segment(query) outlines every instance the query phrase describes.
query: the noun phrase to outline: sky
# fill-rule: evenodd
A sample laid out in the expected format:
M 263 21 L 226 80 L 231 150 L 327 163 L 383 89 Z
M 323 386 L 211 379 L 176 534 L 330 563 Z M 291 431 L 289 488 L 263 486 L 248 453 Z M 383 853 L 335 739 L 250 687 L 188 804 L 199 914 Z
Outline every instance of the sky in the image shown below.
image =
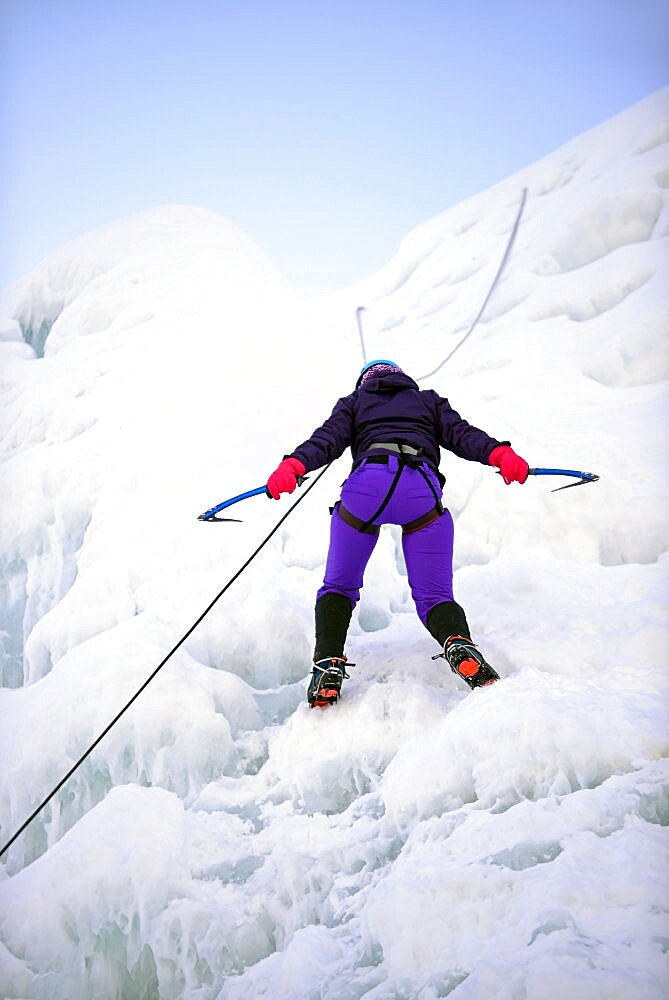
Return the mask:
M 217 211 L 243 228 L 299 292 L 310 295 L 333 291 L 366 277 L 391 259 L 408 230 L 521 169 L 669 82 L 669 6 L 665 0 L 416 0 L 161 0 L 0 0 L 0 288 L 8 285 L 70 239 L 105 224 L 163 204 L 191 204 Z

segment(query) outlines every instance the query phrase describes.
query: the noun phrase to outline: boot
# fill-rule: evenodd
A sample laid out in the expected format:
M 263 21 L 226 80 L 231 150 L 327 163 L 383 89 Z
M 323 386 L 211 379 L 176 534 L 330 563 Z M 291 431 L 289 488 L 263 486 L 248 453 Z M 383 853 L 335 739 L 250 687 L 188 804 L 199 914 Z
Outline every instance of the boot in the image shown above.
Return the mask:
M 351 600 L 342 594 L 335 592 L 327 592 L 317 599 L 315 607 L 315 648 L 313 658 L 315 664 L 325 658 L 344 658 L 344 648 L 353 608 Z
M 348 677 L 345 668 L 347 660 L 344 654 L 344 648 L 353 608 L 349 598 L 336 592 L 327 592 L 317 599 L 315 607 L 315 645 L 313 670 L 307 692 L 307 699 L 310 707 L 325 708 L 339 700 L 343 679 Z
M 315 707 L 324 708 L 334 704 L 339 699 L 343 680 L 349 676 L 345 671 L 346 657 L 327 657 L 316 662 L 313 667 L 312 675 L 307 692 L 307 699 L 311 708 Z
M 453 672 L 463 678 L 470 688 L 489 685 L 500 679 L 496 672 L 487 662 L 471 640 L 471 639 L 456 635 L 448 638 L 445 643 L 443 655 L 449 664 Z
M 428 630 L 442 649 L 450 636 L 457 636 L 466 637 L 470 641 L 470 632 L 464 610 L 455 600 L 440 602 L 432 607 L 427 614 L 426 623 Z

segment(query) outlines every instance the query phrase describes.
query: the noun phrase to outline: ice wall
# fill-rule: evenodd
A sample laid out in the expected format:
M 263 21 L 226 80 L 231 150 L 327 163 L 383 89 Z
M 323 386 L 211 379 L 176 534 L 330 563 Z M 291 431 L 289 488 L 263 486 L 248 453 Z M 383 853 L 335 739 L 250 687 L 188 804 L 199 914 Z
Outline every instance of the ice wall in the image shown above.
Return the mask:
M 0 995 L 9 997 L 372 998 L 659 998 L 666 980 L 667 746 L 666 706 L 667 478 L 667 306 L 669 90 L 664 90 L 510 178 L 412 231 L 389 266 L 360 285 L 312 302 L 298 302 L 257 249 L 227 221 L 193 208 L 165 208 L 96 232 L 64 248 L 4 295 L 0 340 L 3 385 L 2 492 L 3 665 L 0 806 L 1 837 L 9 836 L 135 691 L 286 510 L 290 501 L 248 500 L 239 525 L 205 525 L 196 515 L 223 498 L 261 484 L 280 459 L 328 415 L 335 398 L 350 391 L 362 361 L 353 310 L 364 303 L 367 356 L 394 356 L 415 378 L 435 368 L 470 327 L 499 265 L 523 188 L 529 193 L 514 251 L 476 331 L 429 383 L 470 420 L 513 444 L 534 465 L 579 467 L 601 474 L 597 484 L 552 495 L 545 480 L 508 488 L 490 470 L 443 455 L 447 503 L 456 518 L 456 593 L 503 683 L 471 694 L 431 656 L 437 649 L 412 612 L 398 529 L 383 530 L 353 622 L 347 652 L 356 663 L 337 709 L 310 713 L 303 698 L 312 645 L 312 608 L 326 553 L 329 507 L 348 468 L 344 458 L 330 471 L 9 853 L 0 876 Z

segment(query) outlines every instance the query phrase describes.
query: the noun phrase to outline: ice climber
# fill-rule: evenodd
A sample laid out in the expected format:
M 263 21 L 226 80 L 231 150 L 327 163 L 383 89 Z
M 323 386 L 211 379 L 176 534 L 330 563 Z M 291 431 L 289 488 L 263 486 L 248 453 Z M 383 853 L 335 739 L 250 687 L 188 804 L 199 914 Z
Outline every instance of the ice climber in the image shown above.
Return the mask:
M 410 588 L 419 618 L 440 646 L 451 669 L 472 688 L 495 682 L 499 677 L 473 643 L 465 612 L 454 599 L 452 563 L 454 530 L 452 515 L 442 504 L 443 475 L 439 472 L 440 446 L 464 459 L 498 467 L 506 484 L 526 482 L 529 464 L 515 453 L 508 442 L 500 441 L 468 423 L 434 390 L 423 390 L 394 362 L 378 358 L 362 367 L 354 392 L 338 400 L 330 417 L 284 459 L 268 479 L 267 488 L 273 498 L 294 491 L 299 478 L 330 463 L 350 447 L 354 462 L 331 518 L 330 540 L 324 579 L 316 597 L 314 665 L 306 697 L 311 707 L 324 707 L 338 700 L 348 664 L 344 649 L 353 609 L 359 599 L 365 569 L 384 523 L 401 525 L 403 549 Z

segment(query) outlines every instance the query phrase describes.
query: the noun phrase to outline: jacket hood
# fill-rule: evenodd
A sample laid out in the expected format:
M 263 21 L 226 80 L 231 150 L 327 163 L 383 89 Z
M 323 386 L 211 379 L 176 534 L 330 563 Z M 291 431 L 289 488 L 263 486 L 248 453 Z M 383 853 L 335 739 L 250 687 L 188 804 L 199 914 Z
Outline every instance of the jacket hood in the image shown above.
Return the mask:
M 385 372 L 375 373 L 365 381 L 358 391 L 363 392 L 383 394 L 393 394 L 402 390 L 410 389 L 419 390 L 418 384 L 405 373 L 401 371 L 395 371 L 391 372 Z

